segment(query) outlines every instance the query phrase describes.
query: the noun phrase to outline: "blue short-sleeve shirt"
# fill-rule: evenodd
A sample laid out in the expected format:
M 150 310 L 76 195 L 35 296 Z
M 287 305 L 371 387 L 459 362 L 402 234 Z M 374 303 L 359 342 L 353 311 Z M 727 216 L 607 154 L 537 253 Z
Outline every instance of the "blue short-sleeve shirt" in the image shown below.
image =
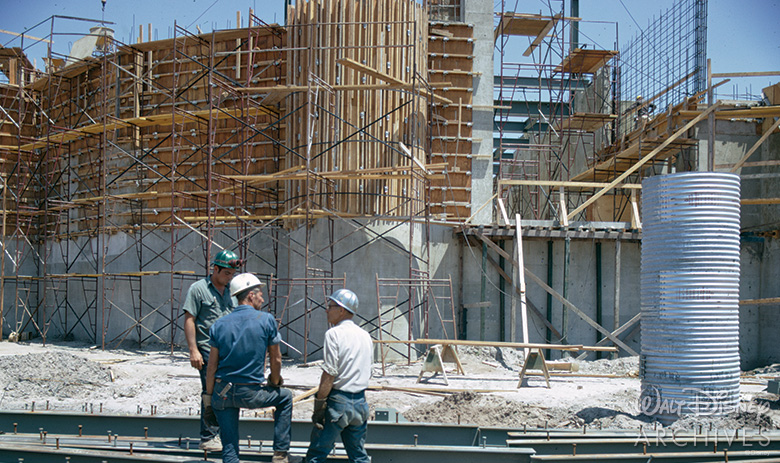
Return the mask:
M 264 373 L 266 353 L 268 346 L 280 343 L 281 339 L 275 318 L 267 312 L 259 311 L 248 305 L 240 305 L 231 313 L 219 319 L 211 326 L 209 344 L 219 350 L 219 363 L 215 378 L 234 383 L 261 383 L 265 380 Z

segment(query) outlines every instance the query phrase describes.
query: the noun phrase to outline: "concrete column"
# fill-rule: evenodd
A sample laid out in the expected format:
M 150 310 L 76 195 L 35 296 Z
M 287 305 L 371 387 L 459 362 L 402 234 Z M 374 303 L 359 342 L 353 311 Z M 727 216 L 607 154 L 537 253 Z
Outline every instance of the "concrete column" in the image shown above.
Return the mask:
M 474 87 L 472 105 L 472 115 L 473 125 L 472 136 L 476 141 L 472 145 L 471 200 L 471 209 L 472 213 L 485 203 L 493 194 L 493 108 L 493 52 L 494 48 L 493 31 L 493 3 L 480 0 L 464 0 L 464 22 L 473 24 L 474 44 L 473 72 L 482 74 L 474 77 L 473 82 Z M 492 222 L 493 208 L 485 207 L 473 219 L 473 224 L 486 224 Z

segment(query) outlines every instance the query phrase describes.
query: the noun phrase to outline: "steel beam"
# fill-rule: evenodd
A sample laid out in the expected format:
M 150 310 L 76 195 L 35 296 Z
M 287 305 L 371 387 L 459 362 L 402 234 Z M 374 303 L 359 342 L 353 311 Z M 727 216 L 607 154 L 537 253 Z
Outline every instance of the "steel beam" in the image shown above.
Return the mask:
M 561 104 L 552 104 L 548 102 L 528 101 L 509 101 L 495 100 L 493 105 L 503 107 L 510 107 L 507 109 L 496 110 L 496 112 L 502 111 L 505 116 L 514 117 L 539 117 L 543 115 L 549 120 L 554 118 L 559 119 L 569 115 L 568 106 Z M 555 113 L 551 116 L 554 107 Z
M 0 411 L 0 431 L 10 434 L 14 432 L 14 422 L 18 433 L 37 433 L 41 427 L 50 434 L 65 434 L 78 435 L 80 425 L 83 435 L 105 435 L 110 431 L 121 436 L 142 436 L 146 434 L 151 437 L 197 438 L 199 434 L 199 419 L 198 415 L 186 416 L 111 415 L 52 412 L 24 412 Z M 414 444 L 415 440 L 420 445 L 480 445 L 484 442 L 488 445 L 506 445 L 507 433 L 516 429 L 467 425 L 423 423 L 394 423 L 369 421 L 367 442 L 381 444 Z M 273 420 L 269 418 L 242 418 L 240 422 L 240 436 L 250 435 L 261 439 L 273 435 Z M 308 439 L 311 432 L 311 421 L 293 419 L 291 432 L 294 439 Z
M 567 79 L 563 80 L 554 78 L 510 76 L 494 76 L 494 87 L 503 87 L 508 89 L 513 88 L 527 88 L 540 89 L 544 91 L 555 91 L 575 89 L 584 89 L 588 87 L 591 82 L 587 79 Z

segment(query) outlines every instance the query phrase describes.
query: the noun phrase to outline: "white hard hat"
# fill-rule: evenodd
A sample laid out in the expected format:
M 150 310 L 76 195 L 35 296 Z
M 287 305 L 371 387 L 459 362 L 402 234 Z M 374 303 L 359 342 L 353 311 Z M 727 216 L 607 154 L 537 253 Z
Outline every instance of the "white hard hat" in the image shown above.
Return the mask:
M 230 283 L 230 293 L 232 297 L 244 291 L 266 285 L 258 279 L 253 273 L 243 273 L 235 276 Z
M 355 314 L 358 307 L 358 299 L 355 293 L 350 290 L 346 289 L 339 289 L 332 294 L 328 299 L 334 302 L 348 311 L 353 314 Z

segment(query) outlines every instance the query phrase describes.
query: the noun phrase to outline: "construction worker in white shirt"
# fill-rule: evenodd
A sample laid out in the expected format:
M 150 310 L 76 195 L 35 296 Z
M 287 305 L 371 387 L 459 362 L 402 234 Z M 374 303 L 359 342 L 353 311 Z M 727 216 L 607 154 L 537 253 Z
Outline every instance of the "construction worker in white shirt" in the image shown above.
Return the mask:
M 315 402 L 312 420 L 315 426 L 311 435 L 311 441 L 307 454 L 307 463 L 324 463 L 332 450 L 336 440 L 340 435 L 350 462 L 367 463 L 371 460 L 364 449 L 369 412 L 369 408 L 365 398 L 365 391 L 368 387 L 372 369 L 373 344 L 370 335 L 352 321 L 358 307 L 358 299 L 354 292 L 347 289 L 340 289 L 328 297 L 327 316 L 329 324 L 334 325 L 325 333 L 323 370 Z

